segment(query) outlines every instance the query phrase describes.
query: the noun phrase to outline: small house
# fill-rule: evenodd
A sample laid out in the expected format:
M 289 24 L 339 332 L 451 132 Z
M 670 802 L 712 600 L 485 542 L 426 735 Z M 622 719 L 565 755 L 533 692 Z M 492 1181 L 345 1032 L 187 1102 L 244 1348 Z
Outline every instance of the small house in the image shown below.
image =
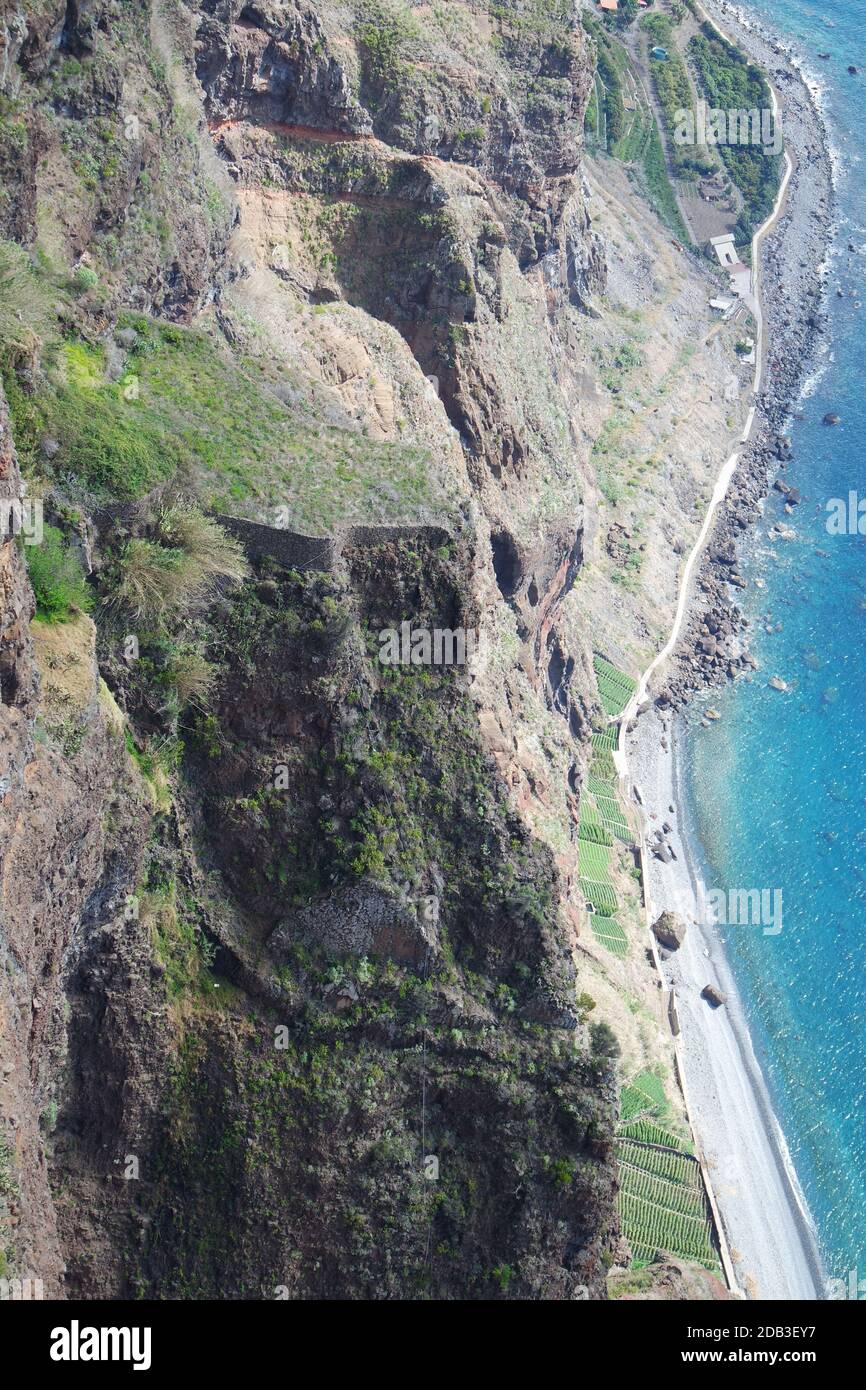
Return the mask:
M 712 238 L 710 244 L 721 266 L 726 269 L 737 265 L 739 258 L 736 251 L 734 235 L 729 233 L 718 237 Z

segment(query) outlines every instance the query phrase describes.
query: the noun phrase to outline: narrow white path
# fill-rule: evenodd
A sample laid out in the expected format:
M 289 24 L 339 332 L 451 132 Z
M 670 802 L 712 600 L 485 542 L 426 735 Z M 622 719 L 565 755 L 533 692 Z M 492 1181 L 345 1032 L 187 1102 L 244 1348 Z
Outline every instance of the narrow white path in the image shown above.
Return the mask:
M 627 777 L 627 768 L 622 750 L 625 726 L 639 704 L 645 699 L 652 676 L 674 651 L 680 636 L 691 594 L 691 583 L 696 563 L 702 554 L 719 506 L 726 496 L 741 453 L 734 452 L 721 469 L 699 534 L 688 556 L 681 576 L 678 601 L 669 638 L 642 675 L 630 702 L 623 713 L 618 747 L 614 754 L 619 772 Z M 779 218 L 783 207 L 794 166 L 786 151 L 784 157 L 784 173 L 772 212 L 756 233 L 752 241 L 753 275 L 755 282 L 759 280 L 759 254 L 761 241 Z M 756 324 L 756 360 L 753 391 L 756 395 L 760 388 L 763 369 L 763 314 L 760 302 L 760 293 L 753 295 Z M 751 436 L 757 408 L 751 405 L 739 443 L 744 445 Z M 778 116 L 778 103 L 775 91 L 771 88 L 775 120 Z

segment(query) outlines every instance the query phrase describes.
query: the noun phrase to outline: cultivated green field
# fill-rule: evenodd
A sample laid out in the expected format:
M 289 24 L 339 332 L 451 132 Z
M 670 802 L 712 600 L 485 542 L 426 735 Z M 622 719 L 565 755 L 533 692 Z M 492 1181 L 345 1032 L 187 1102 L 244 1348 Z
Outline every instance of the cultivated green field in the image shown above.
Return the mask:
M 618 1205 L 624 1235 L 631 1246 L 634 1268 L 650 1262 L 662 1253 L 697 1262 L 716 1272 L 719 1262 L 714 1242 L 712 1218 L 700 1168 L 689 1143 L 665 1128 L 663 1123 L 670 1110 L 662 1080 L 655 1072 L 646 1070 L 623 1088 L 621 1098 L 621 1120 L 617 1135 L 617 1152 L 620 1174 Z

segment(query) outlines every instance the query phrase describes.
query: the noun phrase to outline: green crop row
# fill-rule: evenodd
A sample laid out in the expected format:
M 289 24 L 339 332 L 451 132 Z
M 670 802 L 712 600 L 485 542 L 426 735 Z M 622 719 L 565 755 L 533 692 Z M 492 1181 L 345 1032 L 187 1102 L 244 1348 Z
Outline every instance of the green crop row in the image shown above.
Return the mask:
M 660 1126 L 647 1119 L 639 1119 L 621 1125 L 618 1131 L 619 1138 L 636 1140 L 640 1143 L 665 1146 L 685 1152 L 691 1152 L 691 1146 L 688 1142 L 671 1133 Z
M 604 916 L 596 912 L 590 917 L 593 933 L 598 942 L 618 958 L 625 958 L 628 952 L 628 940 L 624 930 L 615 918 Z
M 609 866 L 609 857 L 610 851 L 606 846 L 587 840 L 579 840 L 578 846 L 579 858 L 579 871 L 582 877 L 605 883 L 610 883 Z
M 613 888 L 607 883 L 579 877 L 579 885 L 585 899 L 597 910 L 608 916 L 612 916 L 618 908 L 618 902 Z
M 645 1254 L 644 1259 L 650 1259 L 659 1252 L 666 1252 L 678 1257 L 696 1261 L 711 1269 L 718 1267 L 718 1260 L 713 1247 L 711 1223 L 701 1216 L 687 1216 L 669 1211 L 621 1190 L 617 1202 L 624 1233 L 630 1244 L 653 1254 Z
M 636 687 L 636 682 L 600 656 L 594 655 L 593 660 L 600 700 L 603 708 L 607 714 L 614 717 L 620 714 L 630 699 Z

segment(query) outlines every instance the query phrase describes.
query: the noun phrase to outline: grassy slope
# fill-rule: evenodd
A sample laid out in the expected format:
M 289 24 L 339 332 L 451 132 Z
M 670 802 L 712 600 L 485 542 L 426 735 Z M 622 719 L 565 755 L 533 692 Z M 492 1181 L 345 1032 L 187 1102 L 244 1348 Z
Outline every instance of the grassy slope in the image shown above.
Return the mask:
M 104 350 L 77 339 L 66 340 L 36 394 L 26 394 L 12 372 L 5 375 L 19 453 L 25 474 L 45 473 L 84 500 L 132 499 L 179 472 L 191 482 L 207 504 L 228 513 L 252 514 L 273 522 L 273 508 L 284 506 L 297 527 L 319 529 L 347 519 L 384 520 L 413 518 L 431 502 L 426 453 L 420 447 L 369 440 L 363 433 L 337 427 L 280 399 L 261 364 L 231 358 L 221 345 L 206 334 L 127 315 L 121 321 L 139 334 L 117 380 L 106 379 Z M 47 436 L 60 446 L 48 461 L 42 445 Z

